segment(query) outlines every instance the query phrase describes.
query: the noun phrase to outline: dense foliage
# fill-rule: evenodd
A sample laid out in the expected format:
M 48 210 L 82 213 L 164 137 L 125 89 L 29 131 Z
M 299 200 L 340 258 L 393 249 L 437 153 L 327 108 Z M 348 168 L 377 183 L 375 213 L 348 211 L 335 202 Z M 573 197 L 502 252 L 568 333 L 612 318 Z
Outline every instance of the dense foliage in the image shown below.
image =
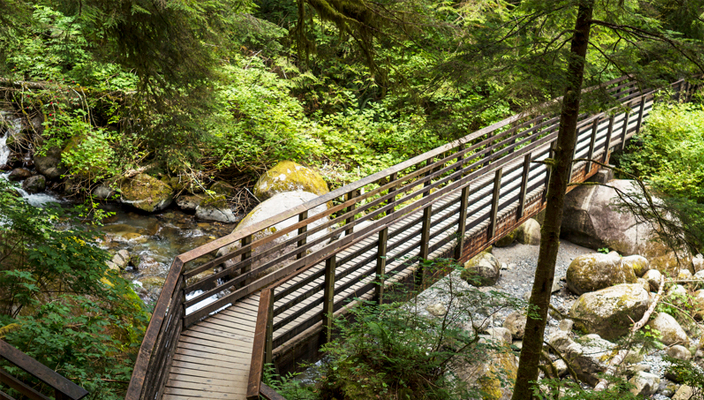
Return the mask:
M 149 317 L 141 301 L 133 291 L 130 283 L 106 266 L 108 255 L 96 245 L 96 233 L 69 225 L 72 221 L 62 210 L 51 208 L 39 209 L 28 204 L 4 183 L 0 183 L 0 337 L 9 343 L 90 391 L 92 399 L 119 399 L 131 374 L 133 362 Z M 23 373 L 15 367 L 5 366 L 13 373 Z

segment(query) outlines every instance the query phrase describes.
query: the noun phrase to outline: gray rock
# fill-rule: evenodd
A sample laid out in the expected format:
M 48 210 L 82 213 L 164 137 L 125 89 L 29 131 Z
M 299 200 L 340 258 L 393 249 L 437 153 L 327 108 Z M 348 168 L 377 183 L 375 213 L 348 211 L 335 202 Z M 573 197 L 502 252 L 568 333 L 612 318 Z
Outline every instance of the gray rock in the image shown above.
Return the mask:
M 50 180 L 55 180 L 60 178 L 61 174 L 65 172 L 60 166 L 61 158 L 61 149 L 57 147 L 49 148 L 43 157 L 35 153 L 34 158 L 34 163 L 36 170 Z
M 559 377 L 563 377 L 568 371 L 568 367 L 566 363 L 561 359 L 559 359 L 554 362 L 554 366 L 555 366 Z
M 128 251 L 124 249 L 120 250 L 113 256 L 112 263 L 121 269 L 124 269 L 129 265 L 130 261 L 130 255 L 129 251 Z
M 462 278 L 472 284 L 478 286 L 491 286 L 497 283 L 500 276 L 500 265 L 494 256 L 490 252 L 485 251 L 474 257 L 464 264 L 464 270 L 461 274 Z
M 661 340 L 663 344 L 668 345 L 683 344 L 688 345 L 690 340 L 678 322 L 673 317 L 666 313 L 659 312 L 655 318 L 651 320 L 648 324 L 651 328 L 659 331 L 661 335 Z
M 685 347 L 681 345 L 675 345 L 667 349 L 667 355 L 673 358 L 686 361 L 690 360 L 692 356 L 689 350 Z
M 135 176 L 123 182 L 120 188 L 122 195 L 121 201 L 134 207 L 150 213 L 162 210 L 169 206 L 172 202 L 174 193 L 172 188 L 166 183 L 149 175 L 143 173 Z
M 655 269 L 651 269 L 646 272 L 642 277 L 649 283 L 650 287 L 650 291 L 657 292 L 659 288 L 660 280 L 661 282 L 662 275 L 659 271 Z
M 571 319 L 564 319 L 559 322 L 559 330 L 563 331 L 564 332 L 571 332 L 573 328 L 575 322 Z
M 635 395 L 639 396 L 648 397 L 656 393 L 659 387 L 661 381 L 659 376 L 657 375 L 645 372 L 637 372 L 628 382 L 635 386 L 629 391 Z
M 527 317 L 523 314 L 518 312 L 513 312 L 507 316 L 503 324 L 504 328 L 508 329 L 512 336 L 517 339 L 522 339 L 524 335 L 525 331 L 525 326 L 527 321 Z
M 566 358 L 580 380 L 593 386 L 600 380 L 598 374 L 602 373 L 606 370 L 610 349 L 600 349 L 590 344 L 585 346 L 572 340 L 566 332 L 558 331 L 549 336 L 548 341 L 562 356 Z M 597 341 L 598 345 L 602 343 Z
M 686 385 L 682 385 L 675 393 L 672 398 L 672 400 L 693 400 L 694 396 L 694 391 L 690 386 Z
M 232 210 L 228 208 L 220 208 L 205 206 L 198 206 L 196 209 L 196 218 L 209 221 L 215 221 L 225 223 L 234 223 L 238 221 L 238 218 L 234 214 Z
M 186 211 L 195 212 L 198 207 L 203 200 L 203 196 L 191 195 L 186 195 L 184 196 L 179 196 L 176 200 L 176 204 L 181 210 Z
M 429 313 L 437 317 L 441 317 L 447 314 L 447 309 L 444 305 L 440 303 L 430 305 L 426 307 L 426 309 Z
M 634 272 L 637 277 L 641 277 L 650 269 L 650 265 L 648 260 L 644 257 L 639 255 L 633 255 L 624 257 L 620 260 L 625 267 L 630 267 Z
M 621 262 L 621 258 L 615 251 L 608 254 L 593 253 L 576 257 L 570 264 L 566 272 L 567 286 L 573 293 L 581 294 L 598 290 L 624 283 L 636 283 L 637 279 L 631 266 Z
M 107 186 L 103 185 L 98 185 L 93 191 L 93 197 L 100 200 L 107 200 L 114 196 L 116 192 Z
M 32 172 L 25 168 L 15 168 L 9 174 L 7 179 L 11 181 L 21 181 L 26 179 L 32 176 Z
M 597 291 L 583 294 L 578 299 L 573 305 L 570 311 L 570 317 L 575 320 L 576 327 L 590 333 L 596 333 L 607 339 L 616 339 L 629 331 L 633 321 L 640 320 L 649 306 L 650 299 L 648 293 L 639 284 L 621 284 Z
M 487 329 L 487 333 L 490 335 L 491 339 L 496 341 L 500 341 L 507 344 L 511 344 L 513 339 L 511 333 L 508 329 L 501 327 L 491 328 Z
M 699 272 L 703 270 L 704 270 L 704 255 L 700 254 L 698 254 L 692 258 L 692 266 L 695 273 Z
M 23 182 L 22 186 L 25 191 L 29 193 L 39 193 L 44 191 L 46 187 L 46 178 L 42 175 L 35 175 L 28 178 Z
M 688 280 L 692 279 L 693 275 L 689 269 L 680 269 L 677 275 L 677 279 L 680 280 Z
M 521 243 L 529 245 L 539 245 L 541 237 L 541 228 L 539 223 L 534 219 L 532 218 L 527 220 L 519 227 L 519 231 L 517 236 L 517 240 Z

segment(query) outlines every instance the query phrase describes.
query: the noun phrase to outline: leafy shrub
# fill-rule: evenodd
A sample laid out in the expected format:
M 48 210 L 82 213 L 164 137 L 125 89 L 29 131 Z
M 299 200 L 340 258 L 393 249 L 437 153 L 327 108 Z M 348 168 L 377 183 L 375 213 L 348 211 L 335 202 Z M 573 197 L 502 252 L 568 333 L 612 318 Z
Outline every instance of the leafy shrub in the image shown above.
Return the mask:
M 76 227 L 62 210 L 54 208 L 39 209 L 29 205 L 4 183 L 0 183 L 0 327 L 8 327 L 1 335 L 9 343 L 90 391 L 92 399 L 119 399 L 126 388 L 125 382 L 129 381 L 133 364 L 148 318 L 141 301 L 132 289 L 131 284 L 105 265 L 109 255 L 96 244 L 97 233 Z M 9 367 L 14 374 L 20 371 Z

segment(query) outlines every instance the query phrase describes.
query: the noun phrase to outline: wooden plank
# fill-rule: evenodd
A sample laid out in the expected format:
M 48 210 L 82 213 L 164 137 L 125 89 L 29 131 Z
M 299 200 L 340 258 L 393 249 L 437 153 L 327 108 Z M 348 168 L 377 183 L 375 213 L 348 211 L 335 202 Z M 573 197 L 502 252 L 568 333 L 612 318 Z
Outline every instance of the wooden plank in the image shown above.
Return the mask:
M 260 393 L 262 397 L 266 400 L 287 400 L 282 396 L 278 394 L 278 393 L 268 386 L 262 383 Z
M 6 393 L 1 390 L 0 391 L 0 400 L 16 400 L 16 399 Z
M 237 340 L 219 335 L 193 331 L 194 330 L 190 330 L 182 332 L 181 338 L 192 338 L 196 339 L 207 340 L 215 345 L 216 344 L 228 345 L 230 348 L 237 349 L 242 349 L 242 352 L 251 353 L 252 339 L 247 341 Z
M 228 348 L 219 345 L 208 340 L 201 339 L 184 336 L 182 336 L 179 346 L 184 348 L 193 349 L 207 348 L 214 349 L 219 349 L 222 353 L 241 360 L 246 363 L 249 363 L 251 355 L 251 349 L 232 348 Z
M 86 390 L 70 381 L 54 371 L 2 340 L 0 340 L 0 356 L 23 370 L 52 388 L 75 400 L 81 399 L 89 394 Z
M 166 387 L 177 389 L 188 389 L 197 390 L 208 393 L 220 393 L 235 394 L 234 391 L 238 389 L 228 386 L 222 386 L 222 381 L 204 378 L 200 378 L 201 382 L 193 382 L 174 379 L 168 381 Z
M 306 220 L 308 217 L 308 212 L 307 210 L 299 214 L 299 222 Z M 299 236 L 304 234 L 308 231 L 307 230 L 308 225 L 307 225 L 300 227 L 298 230 L 298 234 Z M 304 237 L 298 241 L 297 246 L 301 247 L 305 245 L 307 241 L 307 237 Z M 297 259 L 298 259 L 302 258 L 304 252 L 301 252 L 296 255 Z
M 230 382 L 240 382 L 244 388 L 246 387 L 247 377 L 247 372 L 238 374 L 225 366 L 211 366 L 195 365 L 191 366 L 184 364 L 182 364 L 172 366 L 170 373 L 170 377 L 179 377 L 179 378 L 187 376 L 191 377 L 210 378 Z
M 174 361 L 179 361 L 196 365 L 209 365 L 213 363 L 225 363 L 232 371 L 241 371 L 237 373 L 245 374 L 249 372 L 250 366 L 224 356 L 218 356 L 218 354 L 208 354 L 208 357 L 196 356 L 180 354 L 178 351 L 174 354 Z
M 379 232 L 378 240 L 377 253 L 375 268 L 375 273 L 377 286 L 375 292 L 375 299 L 378 304 L 382 304 L 384 291 L 384 281 L 386 273 L 387 246 L 388 238 L 388 227 Z
M 231 394 L 217 393 L 209 393 L 199 390 L 175 388 L 169 388 L 171 387 L 165 389 L 164 394 L 173 396 L 167 398 L 175 398 L 180 400 L 185 399 L 202 399 L 225 400 L 244 400 L 244 393 L 235 393 Z

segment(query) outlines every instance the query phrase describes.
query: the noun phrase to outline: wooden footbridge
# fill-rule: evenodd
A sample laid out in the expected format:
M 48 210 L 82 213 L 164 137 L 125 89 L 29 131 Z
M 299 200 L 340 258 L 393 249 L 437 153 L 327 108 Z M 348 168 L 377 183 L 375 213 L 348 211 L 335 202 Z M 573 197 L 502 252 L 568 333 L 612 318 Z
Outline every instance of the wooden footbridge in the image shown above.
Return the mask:
M 420 261 L 446 256 L 465 261 L 543 209 L 549 171 L 541 161 L 549 157 L 559 129 L 559 117 L 544 115 L 533 117 L 517 115 L 293 208 L 253 226 L 221 238 L 179 256 L 173 261 L 140 350 L 126 399 L 232 399 L 277 398 L 261 381 L 263 364 L 293 365 L 299 357 L 313 354 L 331 335 L 333 318 L 343 314 L 360 299 L 381 301 L 385 287 L 394 282 L 411 279 L 421 284 L 427 277 Z M 654 102 L 655 91 L 640 91 L 634 82 L 622 77 L 595 89 L 608 91 L 621 105 L 607 113 L 580 116 L 575 158 L 608 162 L 611 150 L 624 148 L 626 141 L 639 131 Z M 581 160 L 573 165 L 572 180 L 579 183 L 597 172 L 598 164 Z M 690 93 L 690 85 L 681 80 L 672 85 L 677 99 Z M 235 244 L 235 250 L 217 257 L 218 249 Z M 266 230 L 276 232 L 267 236 L 261 233 Z

